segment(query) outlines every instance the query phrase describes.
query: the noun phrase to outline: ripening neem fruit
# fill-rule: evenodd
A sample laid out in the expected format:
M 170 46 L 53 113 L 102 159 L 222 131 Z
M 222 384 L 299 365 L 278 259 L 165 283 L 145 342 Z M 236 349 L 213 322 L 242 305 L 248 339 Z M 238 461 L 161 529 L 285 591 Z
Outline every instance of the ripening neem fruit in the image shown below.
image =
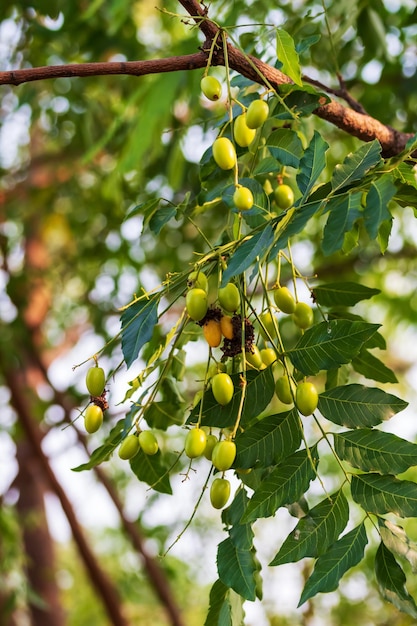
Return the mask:
M 206 292 L 208 292 L 208 280 L 205 274 L 201 271 L 194 271 L 189 274 L 187 282 L 187 286 L 190 288 L 197 288 L 202 289 Z
M 301 302 L 297 302 L 293 314 L 293 320 L 296 325 L 301 329 L 306 329 L 313 325 L 314 318 L 314 314 L 312 309 L 307 303 Z
M 219 302 L 222 308 L 229 312 L 235 312 L 239 308 L 240 304 L 240 294 L 238 289 L 235 284 L 229 283 L 224 287 L 219 289 L 218 296 Z
M 287 287 L 283 286 L 273 291 L 274 300 L 277 307 L 283 312 L 288 314 L 292 314 L 294 312 L 296 304 L 295 300 L 293 296 Z
M 291 207 L 294 203 L 294 193 L 291 187 L 284 184 L 282 184 L 277 186 L 274 192 L 274 198 L 277 205 L 280 209 L 285 210 Z
M 130 434 L 123 440 L 119 448 L 118 454 L 120 458 L 124 460 L 128 460 L 132 458 L 136 455 L 140 448 L 138 436 L 134 434 Z
M 210 491 L 210 500 L 213 507 L 217 509 L 222 509 L 227 503 L 229 499 L 231 490 L 230 483 L 227 479 L 223 478 L 215 478 L 211 486 Z
M 276 331 L 274 323 L 274 319 L 272 313 L 268 310 L 263 313 L 259 316 L 260 328 L 260 332 L 263 338 L 267 340 L 271 337 L 274 338 L 276 337 Z
M 263 365 L 263 362 L 261 354 L 259 349 L 257 346 L 253 346 L 253 352 L 246 351 L 245 354 L 246 361 L 255 368 L 258 369 Z
M 235 148 L 233 144 L 228 138 L 224 137 L 218 137 L 214 142 L 212 148 L 213 157 L 216 163 L 221 169 L 228 170 L 233 169 L 236 164 L 236 153 Z
M 212 319 L 205 323 L 203 327 L 203 333 L 206 340 L 210 347 L 217 347 L 220 345 L 222 338 L 222 333 L 220 323 L 219 321 Z
M 87 371 L 86 378 L 86 386 L 91 396 L 95 397 L 99 397 L 103 393 L 105 386 L 105 374 L 103 368 L 97 366 L 93 366 Z
M 218 440 L 216 436 L 212 434 L 208 434 L 210 435 L 207 435 L 207 440 L 205 449 L 203 453 L 206 459 L 211 460 L 212 456 L 212 453 L 215 446 L 218 442 Z
M 272 348 L 265 348 L 260 350 L 260 355 L 263 363 L 267 366 L 268 366 L 277 361 L 277 356 L 274 349 Z
M 249 188 L 242 186 L 238 186 L 233 195 L 233 201 L 236 208 L 240 211 L 246 211 L 251 209 L 254 203 L 254 200 L 252 192 Z
M 212 452 L 212 456 L 211 461 L 215 468 L 220 471 L 225 471 L 229 469 L 232 465 L 235 459 L 236 455 L 236 446 L 234 442 L 230 440 L 223 440 L 217 442 Z
M 269 115 L 269 108 L 267 102 L 263 100 L 259 99 L 251 102 L 247 110 L 246 115 L 246 122 L 247 126 L 251 129 L 256 129 L 260 127 L 265 122 Z
M 251 144 L 254 139 L 256 135 L 256 130 L 248 127 L 246 121 L 246 113 L 242 113 L 242 114 L 235 118 L 234 122 L 233 127 L 234 138 L 237 144 L 241 147 L 247 147 Z
M 311 415 L 317 408 L 318 404 L 318 393 L 314 384 L 310 382 L 302 382 L 297 385 L 296 394 L 296 405 L 299 411 L 305 416 Z
M 84 423 L 86 431 L 91 434 L 99 430 L 102 425 L 103 421 L 103 412 L 101 408 L 95 405 L 89 405 L 86 410 L 84 416 Z
M 218 100 L 221 96 L 222 92 L 222 87 L 219 81 L 215 77 L 211 76 L 206 76 L 201 79 L 200 85 L 202 93 L 206 96 L 209 100 L 214 101 Z
M 220 322 L 221 331 L 223 335 L 226 339 L 232 340 L 234 335 L 234 332 L 232 318 L 233 317 L 225 315 L 221 317 Z
M 207 294 L 205 290 L 198 288 L 192 288 L 187 292 L 186 299 L 186 306 L 188 314 L 192 320 L 199 321 L 204 318 L 207 312 L 208 307 Z
M 230 376 L 226 373 L 218 373 L 213 377 L 212 382 L 212 390 L 214 397 L 219 404 L 223 406 L 227 405 L 232 399 L 234 393 L 234 389 L 233 382 Z
M 139 438 L 138 436 L 140 446 L 143 451 L 146 455 L 152 456 L 157 453 L 159 448 L 158 443 L 155 436 L 152 432 L 148 430 L 140 431 Z
M 289 379 L 287 375 L 279 377 L 276 381 L 275 386 L 275 392 L 278 398 L 282 403 L 287 404 L 293 404 L 294 400 L 295 388 L 293 381 Z
M 197 427 L 189 431 L 186 437 L 185 442 L 185 452 L 188 457 L 192 459 L 201 456 L 204 452 L 206 446 L 207 440 L 206 432 L 202 429 Z

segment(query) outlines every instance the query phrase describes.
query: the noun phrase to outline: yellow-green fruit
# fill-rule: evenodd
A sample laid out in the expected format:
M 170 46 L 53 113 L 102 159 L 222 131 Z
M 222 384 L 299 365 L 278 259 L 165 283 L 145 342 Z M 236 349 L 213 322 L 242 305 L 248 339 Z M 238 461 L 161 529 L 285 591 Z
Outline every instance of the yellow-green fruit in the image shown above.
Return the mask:
M 258 369 L 263 365 L 263 363 L 260 351 L 258 347 L 257 346 L 253 346 L 253 352 L 248 352 L 250 351 L 245 352 L 245 357 L 247 362 L 255 368 Z
M 155 436 L 152 432 L 148 430 L 140 431 L 139 438 L 139 443 L 141 448 L 146 455 L 152 456 L 157 453 L 159 448 L 157 440 Z
M 247 147 L 251 144 L 254 139 L 256 135 L 256 130 L 248 127 L 246 121 L 246 113 L 242 113 L 242 114 L 235 118 L 233 127 L 234 137 L 237 144 L 241 147 Z
M 211 460 L 213 465 L 217 470 L 221 471 L 225 471 L 229 469 L 232 465 L 235 459 L 236 455 L 236 446 L 234 442 L 230 440 L 222 440 L 217 443 L 214 447 Z
M 215 140 L 213 144 L 212 149 L 213 157 L 216 163 L 221 169 L 228 170 L 233 169 L 236 163 L 236 153 L 235 148 L 233 144 L 228 138 L 224 137 L 220 137 Z
M 274 300 L 277 307 L 283 312 L 288 314 L 292 314 L 294 312 L 296 304 L 295 300 L 293 296 L 287 287 L 283 286 L 273 291 Z
M 187 283 L 188 288 L 197 288 L 202 289 L 208 293 L 208 280 L 205 274 L 201 271 L 194 271 L 189 274 L 188 278 Z
M 186 297 L 186 306 L 188 314 L 192 320 L 199 321 L 204 318 L 207 312 L 208 306 L 207 294 L 205 290 L 198 288 L 193 288 L 188 291 Z
M 192 459 L 201 456 L 204 452 L 206 446 L 207 438 L 206 434 L 204 430 L 200 428 L 194 428 L 188 432 L 185 441 L 185 452 L 188 457 Z
M 294 400 L 295 390 L 295 386 L 292 380 L 289 380 L 288 376 L 285 375 L 280 377 L 276 380 L 275 387 L 275 392 L 278 398 L 282 403 L 287 404 L 293 404 Z
M 263 338 L 267 340 L 270 338 L 268 337 L 275 338 L 276 336 L 276 331 L 274 322 L 274 318 L 271 312 L 268 310 L 263 313 L 259 316 L 260 328 L 260 332 Z
M 263 363 L 267 366 L 268 366 L 277 361 L 277 356 L 274 349 L 272 348 L 265 348 L 260 351 L 260 355 Z
M 247 126 L 251 129 L 257 129 L 265 122 L 269 115 L 269 108 L 267 102 L 263 100 L 259 99 L 251 102 L 247 110 L 246 117 L 246 122 Z
M 242 186 L 237 187 L 233 195 L 233 201 L 236 208 L 240 211 L 246 211 L 251 209 L 254 203 L 254 200 L 252 192 L 249 188 Z
M 219 373 L 214 376 L 212 380 L 212 389 L 213 395 L 215 399 L 220 405 L 224 406 L 228 404 L 232 399 L 234 393 L 234 389 L 233 382 L 230 376 L 226 373 Z
M 220 324 L 222 333 L 224 337 L 230 340 L 232 340 L 234 335 L 234 332 L 232 318 L 233 317 L 225 315 L 221 317 Z
M 293 314 L 293 320 L 296 325 L 301 329 L 306 329 L 313 325 L 314 318 L 314 314 L 312 309 L 307 303 L 301 302 L 297 302 Z
M 102 425 L 103 421 L 103 412 L 101 408 L 95 405 L 89 405 L 86 410 L 84 416 L 84 423 L 86 431 L 91 434 L 99 430 Z
M 206 96 L 209 100 L 214 101 L 218 100 L 221 96 L 222 92 L 222 88 L 220 83 L 215 77 L 211 76 L 206 76 L 201 79 L 200 85 L 202 93 Z
M 123 440 L 119 448 L 118 454 L 120 458 L 124 460 L 128 460 L 132 458 L 136 455 L 140 448 L 138 436 L 134 434 L 130 434 Z
M 222 308 L 229 312 L 235 312 L 239 308 L 240 304 L 240 294 L 238 289 L 235 284 L 229 283 L 224 287 L 219 289 L 218 296 L 219 302 Z
M 305 416 L 310 415 L 317 409 L 318 403 L 318 393 L 314 384 L 310 382 L 302 382 L 298 384 L 296 391 L 296 405 L 299 411 Z
M 208 434 L 207 439 L 206 446 L 204 451 L 204 455 L 206 459 L 211 460 L 212 456 L 212 453 L 215 446 L 218 442 L 218 440 L 216 436 L 212 434 Z
M 231 490 L 230 483 L 227 479 L 223 478 L 216 478 L 213 482 L 210 489 L 210 500 L 213 507 L 217 509 L 222 509 L 227 503 L 229 499 Z
M 294 193 L 290 186 L 283 184 L 277 186 L 274 192 L 274 198 L 277 204 L 280 209 L 285 210 L 291 207 L 294 203 Z
M 99 397 L 103 393 L 105 386 L 105 374 L 102 368 L 97 366 L 93 366 L 87 371 L 86 378 L 86 386 L 91 396 L 95 397 Z

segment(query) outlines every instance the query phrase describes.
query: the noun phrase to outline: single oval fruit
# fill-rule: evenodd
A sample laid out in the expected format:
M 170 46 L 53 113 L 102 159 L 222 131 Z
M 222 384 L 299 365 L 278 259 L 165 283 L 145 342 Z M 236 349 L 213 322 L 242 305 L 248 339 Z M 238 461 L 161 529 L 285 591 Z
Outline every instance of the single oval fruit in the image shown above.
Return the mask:
M 212 456 L 212 453 L 215 446 L 218 442 L 218 438 L 214 435 L 210 433 L 207 437 L 206 447 L 205 448 L 204 453 L 203 453 L 206 459 L 211 460 Z
M 234 393 L 234 389 L 233 382 L 230 376 L 226 373 L 218 373 L 213 377 L 212 382 L 212 390 L 214 397 L 219 404 L 223 406 L 227 405 L 232 399 Z
M 193 288 L 188 291 L 186 297 L 186 306 L 188 314 L 192 320 L 199 321 L 204 318 L 207 312 L 208 306 L 207 294 L 205 290 L 198 288 Z
M 213 465 L 217 470 L 221 471 L 225 471 L 229 469 L 232 465 L 236 457 L 236 446 L 234 442 L 230 440 L 223 440 L 218 442 L 214 447 L 211 460 Z
M 212 148 L 213 157 L 216 163 L 221 169 L 228 170 L 232 169 L 235 167 L 237 160 L 235 148 L 232 142 L 228 138 L 224 137 L 218 137 L 214 142 Z
M 294 312 L 296 304 L 295 300 L 293 296 L 287 287 L 283 286 L 273 291 L 274 300 L 277 307 L 283 312 L 287 314 L 291 314 Z
M 207 440 L 206 432 L 202 429 L 197 427 L 188 432 L 185 441 L 185 453 L 188 457 L 192 459 L 201 456 L 204 452 L 206 446 Z
M 229 283 L 224 287 L 219 289 L 218 296 L 219 302 L 223 309 L 229 312 L 235 312 L 239 308 L 240 304 L 240 295 L 239 291 L 237 287 L 234 283 Z
M 205 323 L 203 327 L 203 333 L 206 340 L 210 347 L 217 347 L 220 345 L 222 338 L 222 333 L 220 323 L 219 321 L 212 319 Z
M 103 368 L 97 366 L 93 366 L 87 371 L 86 378 L 86 386 L 91 396 L 95 397 L 99 397 L 103 393 L 105 386 L 105 374 Z
M 276 336 L 276 331 L 273 314 L 268 310 L 263 313 L 259 316 L 260 332 L 263 338 L 267 340 L 271 337 L 273 340 Z
M 260 350 L 260 355 L 263 363 L 267 366 L 268 366 L 277 361 L 277 356 L 275 350 L 272 348 L 265 348 Z
M 229 499 L 231 490 L 230 482 L 224 478 L 215 478 L 211 486 L 210 491 L 210 500 L 213 507 L 217 509 L 222 509 L 227 503 Z
M 89 405 L 86 410 L 84 416 L 84 423 L 86 431 L 91 434 L 99 430 L 102 425 L 103 421 L 103 412 L 101 408 L 95 405 Z
M 219 81 L 215 77 L 211 76 L 204 76 L 201 80 L 200 85 L 202 93 L 206 96 L 209 100 L 214 101 L 218 100 L 222 94 L 222 87 Z
M 256 129 L 260 127 L 265 122 L 269 115 L 269 108 L 267 102 L 258 98 L 257 100 L 252 101 L 247 110 L 246 115 L 246 122 L 247 126 L 251 129 Z
M 159 448 L 157 440 L 155 436 L 152 432 L 148 430 L 140 431 L 139 438 L 138 436 L 140 446 L 143 451 L 146 455 L 152 456 L 157 453 Z
M 255 368 L 258 369 L 263 365 L 263 362 L 259 348 L 257 346 L 253 346 L 253 352 L 246 351 L 245 354 L 246 361 Z
M 188 288 L 197 288 L 202 289 L 206 292 L 208 292 L 208 280 L 205 274 L 201 271 L 194 271 L 189 274 L 188 278 L 187 283 Z
M 128 460 L 132 458 L 136 455 L 140 448 L 138 436 L 134 434 L 130 434 L 123 440 L 119 448 L 118 454 L 120 458 L 124 460 Z
M 317 409 L 318 403 L 318 393 L 314 384 L 310 382 L 302 382 L 298 384 L 296 391 L 296 405 L 298 409 L 302 415 L 307 416 L 312 414 Z
M 278 398 L 282 403 L 287 404 L 293 404 L 294 400 L 295 391 L 296 391 L 293 381 L 289 379 L 287 375 L 279 377 L 276 381 L 275 386 L 275 392 Z
M 274 192 L 274 198 L 277 205 L 280 209 L 285 210 L 290 208 L 294 203 L 294 193 L 291 187 L 284 184 L 282 184 L 277 186 Z
M 254 139 L 256 135 L 256 130 L 248 127 L 246 121 L 246 113 L 243 113 L 235 118 L 233 126 L 233 130 L 234 138 L 237 144 L 241 147 L 247 147 L 251 144 Z
M 297 302 L 293 314 L 293 321 L 299 328 L 304 330 L 312 326 L 314 319 L 314 314 L 312 309 L 307 303 L 301 302 Z
M 232 318 L 233 317 L 225 315 L 221 317 L 220 321 L 221 331 L 223 335 L 226 339 L 232 340 L 234 335 L 234 332 Z
M 254 200 L 252 192 L 249 188 L 242 186 L 238 186 L 233 195 L 233 201 L 236 208 L 240 211 L 246 211 L 251 209 L 254 203 Z

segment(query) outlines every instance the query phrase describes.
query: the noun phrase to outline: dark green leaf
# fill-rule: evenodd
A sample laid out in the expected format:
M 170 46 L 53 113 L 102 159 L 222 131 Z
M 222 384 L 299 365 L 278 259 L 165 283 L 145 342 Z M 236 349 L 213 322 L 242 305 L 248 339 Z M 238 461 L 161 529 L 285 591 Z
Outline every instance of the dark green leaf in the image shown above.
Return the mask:
M 327 370 L 349 362 L 357 355 L 361 347 L 378 329 L 379 325 L 340 319 L 316 324 L 305 332 L 294 348 L 287 353 L 294 367 L 306 375 L 315 375 L 321 370 Z
M 243 620 L 244 616 L 243 607 L 243 598 L 218 579 L 213 585 L 210 591 L 210 603 L 208 612 L 204 626 L 243 626 Z
M 348 155 L 342 164 L 336 164 L 331 181 L 333 191 L 338 190 L 351 184 L 356 181 L 362 179 L 370 168 L 375 166 L 380 160 L 381 144 L 376 140 L 362 145 L 357 151 Z
M 154 327 L 158 320 L 157 312 L 159 300 L 159 294 L 148 300 L 140 300 L 134 303 L 122 312 L 121 320 L 122 351 L 128 369 L 137 358 L 142 347 L 146 343 L 151 339 Z
M 272 132 L 267 139 L 267 146 L 271 154 L 283 165 L 298 168 L 300 159 L 303 153 L 302 143 L 297 134 L 297 133 L 289 129 L 279 129 Z
M 410 563 L 413 573 L 417 573 L 417 544 L 409 538 L 402 527 L 387 520 L 383 519 L 379 519 L 379 529 L 382 540 L 387 548 L 396 555 L 406 559 Z
M 352 477 L 351 490 L 353 499 L 367 511 L 373 513 L 383 515 L 391 512 L 401 517 L 417 517 L 417 485 L 412 481 L 399 480 L 392 476 L 373 473 L 371 474 L 356 475 Z
M 231 538 L 228 538 L 219 544 L 217 555 L 217 565 L 219 577 L 222 582 L 244 598 L 253 601 L 256 599 L 256 588 L 255 573 L 258 569 L 251 551 L 247 549 L 243 549 L 236 547 Z
M 92 453 L 89 461 L 72 469 L 72 471 L 81 472 L 79 471 L 89 470 L 103 462 L 109 460 L 112 454 L 123 438 L 123 432 L 125 420 L 123 419 L 117 422 L 110 432 L 104 443 Z
M 335 423 L 351 428 L 359 428 L 372 427 L 391 418 L 392 416 L 406 408 L 407 402 L 378 388 L 372 388 L 357 384 L 351 384 L 329 389 L 319 395 L 319 410 L 325 417 Z
M 288 536 L 270 564 L 272 566 L 298 561 L 305 557 L 316 557 L 324 553 L 337 539 L 346 526 L 349 518 L 349 508 L 344 493 L 340 490 L 329 498 L 321 502 L 309 511 L 307 515 L 300 520 L 295 528 Z
M 140 449 L 138 453 L 130 460 L 130 465 L 133 472 L 139 480 L 145 482 L 153 489 L 161 493 L 172 494 L 172 490 L 169 479 L 169 469 L 163 464 L 161 452 L 159 450 L 155 455 L 151 456 L 146 454 Z
M 184 412 L 178 405 L 176 406 L 171 402 L 164 400 L 151 403 L 146 409 L 143 416 L 145 420 L 151 428 L 165 430 L 173 424 L 182 424 L 184 420 Z
M 393 371 L 386 366 L 385 364 L 363 347 L 358 354 L 352 361 L 352 365 L 355 370 L 367 378 L 373 380 L 383 383 L 397 383 L 398 380 Z
M 353 306 L 360 301 L 370 298 L 380 293 L 380 289 L 370 288 L 358 283 L 350 282 L 336 282 L 319 285 L 313 288 L 313 292 L 315 301 L 325 307 L 343 306 L 348 307 Z
M 329 592 L 336 589 L 342 576 L 351 568 L 357 564 L 362 560 L 367 542 L 367 538 L 364 524 L 362 523 L 333 544 L 329 550 L 317 559 L 313 572 L 307 581 L 302 593 L 299 604 L 299 607 L 310 598 L 320 592 Z
M 238 247 L 229 260 L 228 266 L 223 275 L 222 286 L 227 284 L 231 278 L 243 272 L 255 261 L 257 257 L 263 258 L 268 251 L 274 239 L 273 226 L 269 223 L 262 230 L 249 238 L 244 240 L 242 244 Z
M 297 85 L 302 86 L 301 74 L 298 55 L 295 46 L 293 38 L 285 30 L 277 28 L 276 31 L 276 39 L 277 57 L 281 64 L 281 71 L 294 81 Z
M 242 524 L 241 520 L 247 507 L 249 500 L 246 492 L 244 488 L 239 488 L 230 506 L 225 509 L 222 513 L 222 520 L 225 525 L 229 527 L 228 530 L 230 538 L 236 547 L 242 550 L 251 550 L 253 547 L 253 540 L 254 534 L 250 524 Z
M 361 216 L 360 207 L 361 209 L 361 193 L 351 193 L 333 198 L 327 203 L 326 207 L 330 212 L 327 222 L 324 228 L 322 246 L 323 253 L 328 256 L 342 249 L 344 241 L 345 234 L 352 230 L 354 224 Z
M 159 235 L 162 229 L 176 214 L 177 210 L 175 206 L 170 205 L 166 205 L 156 210 L 149 221 L 149 228 L 155 235 Z
M 315 184 L 319 176 L 323 170 L 326 164 L 325 154 L 329 146 L 316 130 L 308 147 L 301 158 L 299 165 L 299 171 L 297 175 L 297 184 L 302 195 L 301 203 L 305 201 Z
M 375 559 L 375 571 L 377 583 L 382 596 L 400 610 L 410 615 L 414 618 L 417 618 L 417 607 L 414 600 L 405 587 L 406 577 L 402 569 L 395 559 L 393 555 L 382 542 L 377 551 Z
M 396 187 L 393 183 L 391 174 L 386 174 L 372 183 L 367 195 L 364 213 L 364 219 L 365 227 L 371 239 L 376 239 L 379 228 L 382 222 L 386 221 L 391 219 L 391 214 L 388 209 L 387 205 L 394 195 L 396 191 Z

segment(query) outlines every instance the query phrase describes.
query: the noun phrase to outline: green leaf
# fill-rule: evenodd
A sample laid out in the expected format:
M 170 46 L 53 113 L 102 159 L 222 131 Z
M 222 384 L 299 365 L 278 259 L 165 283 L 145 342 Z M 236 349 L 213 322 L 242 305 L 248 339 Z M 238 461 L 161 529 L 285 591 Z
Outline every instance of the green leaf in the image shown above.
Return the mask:
M 406 559 L 410 563 L 413 573 L 417 573 L 417 544 L 409 538 L 402 527 L 387 520 L 378 518 L 380 535 L 386 547 L 396 555 Z
M 300 606 L 310 598 L 321 592 L 329 592 L 336 589 L 342 576 L 351 568 L 357 564 L 362 560 L 367 540 L 365 526 L 362 522 L 361 524 L 345 535 L 335 543 L 331 547 L 328 551 L 317 559 L 313 572 L 307 581 L 302 593 L 298 606 Z
M 373 471 L 384 473 L 398 474 L 405 471 L 410 467 L 417 465 L 417 445 L 392 434 L 372 429 L 359 429 L 353 432 L 334 434 L 335 449 L 339 458 L 364 471 Z
M 241 521 L 249 501 L 247 494 L 244 488 L 238 489 L 234 498 L 230 506 L 223 510 L 222 515 L 222 520 L 225 525 L 229 527 L 228 531 L 231 540 L 236 547 L 243 550 L 252 550 L 254 533 L 250 524 L 242 524 Z
M 414 482 L 396 479 L 392 476 L 372 473 L 370 474 L 356 475 L 352 477 L 351 487 L 352 497 L 365 510 L 369 512 L 382 515 L 391 512 L 401 517 L 417 517 L 417 486 Z
M 314 131 L 313 137 L 309 145 L 300 160 L 299 167 L 299 171 L 297 175 L 297 184 L 299 189 L 302 194 L 302 198 L 301 202 L 305 201 L 315 184 L 319 176 L 325 167 L 326 163 L 325 155 L 327 150 L 329 147 L 328 145 L 317 131 Z
M 316 473 L 316 467 L 318 459 L 316 446 L 310 449 L 310 457 L 307 453 L 305 449 L 299 451 L 285 459 L 285 463 L 277 466 L 266 476 L 261 485 L 254 493 L 248 505 L 246 512 L 243 517 L 242 522 L 250 522 L 262 517 L 268 517 L 274 515 L 277 509 L 282 506 L 295 502 L 304 494 L 308 487 L 311 480 L 315 479 Z
M 288 536 L 270 564 L 272 566 L 298 561 L 305 557 L 316 557 L 324 553 L 337 539 L 346 526 L 349 519 L 349 508 L 346 499 L 341 489 L 329 498 L 321 502 L 309 511 L 307 515 L 300 520 L 295 528 Z
M 391 219 L 391 214 L 388 209 L 387 205 L 396 193 L 396 188 L 392 181 L 392 174 L 386 174 L 372 183 L 366 198 L 366 204 L 364 212 L 364 219 L 365 227 L 369 235 L 372 240 L 377 237 L 379 228 L 382 223 Z
M 294 211 L 288 224 L 285 228 L 282 234 L 280 234 L 270 253 L 270 257 L 275 257 L 279 251 L 287 247 L 288 241 L 290 238 L 302 231 L 307 223 L 320 209 L 322 205 L 321 201 L 308 203 L 299 207 Z M 279 228 L 281 221 L 287 216 L 286 212 L 281 218 L 281 216 L 276 220 Z
M 355 370 L 367 378 L 373 380 L 383 383 L 397 383 L 398 380 L 394 372 L 390 369 L 381 361 L 366 349 L 362 348 L 357 356 L 352 361 L 352 365 Z
M 344 241 L 345 234 L 351 231 L 355 223 L 361 216 L 361 193 L 351 193 L 349 194 L 335 197 L 330 199 L 326 206 L 330 213 L 326 224 L 323 233 L 322 249 L 324 254 L 328 256 L 342 249 Z
M 315 375 L 321 370 L 328 370 L 349 362 L 357 355 L 361 347 L 378 329 L 380 325 L 340 319 L 316 324 L 305 332 L 294 348 L 287 353 L 294 367 L 306 375 Z
M 284 413 L 267 416 L 262 419 L 236 437 L 237 453 L 234 465 L 239 468 L 246 469 L 256 466 L 267 467 L 280 462 L 299 448 L 302 436 L 299 420 L 298 411 L 293 409 Z
M 350 185 L 354 182 L 362 179 L 370 168 L 375 166 L 380 160 L 381 144 L 376 140 L 362 145 L 358 150 L 348 155 L 342 164 L 337 164 L 333 172 L 331 183 L 333 191 L 335 191 Z
M 236 546 L 230 537 L 219 544 L 217 555 L 217 565 L 219 577 L 222 582 L 244 598 L 253 601 L 256 599 L 256 588 L 255 573 L 258 569 L 251 551 L 247 549 L 242 549 Z
M 172 490 L 169 479 L 169 469 L 163 464 L 161 452 L 159 450 L 156 454 L 151 456 L 146 454 L 140 449 L 138 453 L 130 460 L 130 465 L 133 472 L 139 480 L 145 482 L 153 489 L 161 493 L 172 494 Z
M 229 282 L 231 278 L 243 272 L 255 261 L 257 257 L 263 258 L 267 253 L 274 238 L 273 224 L 269 223 L 262 230 L 249 238 L 244 240 L 238 247 L 229 260 L 227 269 L 223 272 L 222 286 L 224 286 Z
M 134 303 L 122 312 L 121 320 L 122 351 L 128 369 L 137 358 L 142 347 L 151 339 L 154 327 L 157 323 L 158 319 L 157 312 L 160 294 L 158 294 L 149 300 L 140 300 Z
M 380 289 L 370 288 L 358 283 L 352 282 L 336 282 L 319 285 L 313 288 L 313 296 L 315 301 L 325 307 L 332 307 L 339 306 L 350 307 L 363 300 L 368 299 L 380 293 Z
M 381 595 L 398 609 L 410 615 L 414 618 L 417 618 L 417 607 L 414 600 L 405 587 L 406 577 L 402 569 L 395 559 L 393 555 L 382 542 L 377 551 L 375 559 L 375 572 L 377 582 Z
M 149 228 L 155 235 L 159 235 L 162 229 L 176 214 L 177 210 L 175 206 L 169 205 L 165 205 L 154 212 L 152 216 L 149 221 Z
M 260 372 L 254 371 L 247 371 L 246 375 L 247 381 L 245 399 L 241 419 L 241 425 L 244 426 L 251 420 L 259 415 L 267 406 L 275 393 L 274 380 L 271 366 L 264 370 Z M 238 415 L 241 400 L 242 388 L 240 385 L 240 373 L 231 375 L 231 377 L 235 388 L 232 400 L 228 405 L 222 406 L 218 404 L 213 395 L 211 389 L 207 390 L 202 400 L 203 404 L 202 425 L 223 428 L 232 426 L 236 421 Z M 197 422 L 200 414 L 200 402 L 192 411 L 187 421 L 187 424 L 192 424 Z
M 408 403 L 397 397 L 377 388 L 372 388 L 357 384 L 350 384 L 327 390 L 319 395 L 319 410 L 326 418 L 335 423 L 350 428 L 372 427 L 390 418 L 407 407 Z
M 72 469 L 72 471 L 78 472 L 91 469 L 103 462 L 109 460 L 115 449 L 119 444 L 124 436 L 123 433 L 125 420 L 123 419 L 118 421 L 112 429 L 102 445 L 95 449 L 91 455 L 90 460 L 86 463 L 80 465 Z
M 276 29 L 276 41 L 277 57 L 282 65 L 280 70 L 290 78 L 298 85 L 302 87 L 301 73 L 298 54 L 295 47 L 294 41 L 290 35 L 283 29 Z
M 182 424 L 184 420 L 184 412 L 180 407 L 175 405 L 171 402 L 164 400 L 153 402 L 145 409 L 143 416 L 145 420 L 151 428 L 165 430 L 173 424 Z
M 221 581 L 217 580 L 213 585 L 210 591 L 210 602 L 209 609 L 204 626 L 243 626 L 244 613 L 243 608 L 243 598 L 231 589 Z
M 267 139 L 267 146 L 270 152 L 281 164 L 281 165 L 290 166 L 298 169 L 300 159 L 303 153 L 303 149 L 301 141 L 296 132 L 289 129 L 279 129 L 272 132 Z

